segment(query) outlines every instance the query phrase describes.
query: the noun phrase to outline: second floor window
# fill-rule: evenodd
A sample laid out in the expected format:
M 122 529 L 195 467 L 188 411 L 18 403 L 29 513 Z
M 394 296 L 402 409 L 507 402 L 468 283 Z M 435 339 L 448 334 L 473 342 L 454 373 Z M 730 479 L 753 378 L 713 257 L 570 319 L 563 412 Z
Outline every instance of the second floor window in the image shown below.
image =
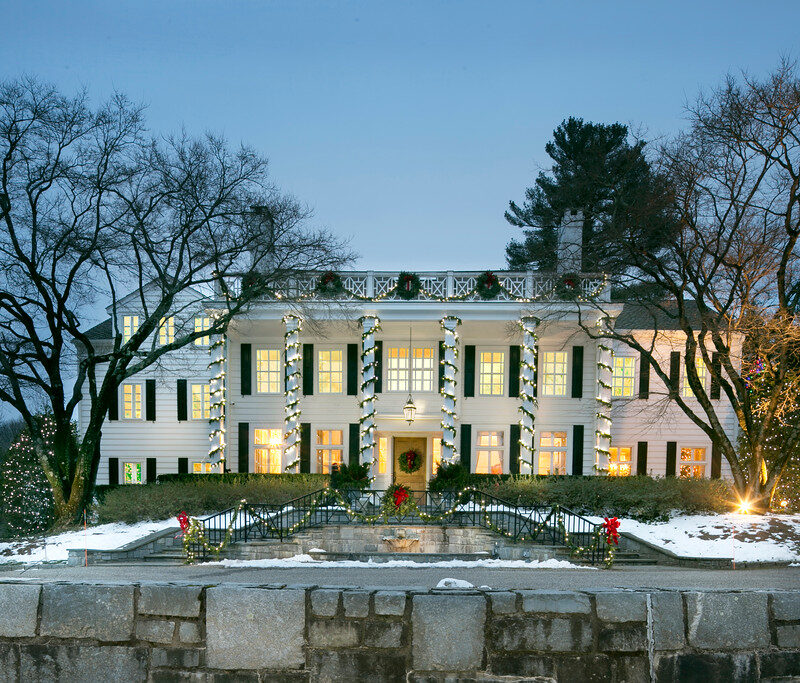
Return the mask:
M 317 473 L 329 474 L 334 464 L 341 465 L 343 461 L 343 432 L 340 430 L 317 430 Z
M 195 317 L 194 322 L 194 326 L 195 332 L 201 332 L 209 329 L 211 325 L 211 321 L 210 317 Z M 206 347 L 210 345 L 210 338 L 208 335 L 199 337 L 194 340 L 194 344 L 197 346 Z
M 408 347 L 388 347 L 386 354 L 386 368 L 387 388 L 389 391 L 408 392 L 408 370 L 409 366 Z
M 257 392 L 262 393 L 280 393 L 281 377 L 280 352 L 278 349 L 258 349 L 256 352 L 256 376 Z
M 319 393 L 330 393 L 337 394 L 342 393 L 343 387 L 343 355 L 341 349 L 323 349 L 318 351 L 318 383 Z
M 174 317 L 170 316 L 171 317 L 162 318 L 160 322 L 159 331 L 159 343 L 163 346 L 174 342 L 175 327 L 174 326 Z
M 434 391 L 435 355 L 435 349 L 432 347 L 417 347 L 412 350 L 411 385 L 412 392 L 430 392 Z
M 123 384 L 123 419 L 142 419 L 142 384 Z
M 191 384 L 192 408 L 192 419 L 210 419 L 210 385 L 206 383 L 198 384 Z
M 542 383 L 542 395 L 546 396 L 561 397 L 566 396 L 567 378 L 567 352 L 543 352 L 542 357 L 543 380 Z
M 479 354 L 479 394 L 483 396 L 502 396 L 504 392 L 504 352 L 490 352 L 486 351 Z
M 612 397 L 617 398 L 630 398 L 634 396 L 635 357 L 628 357 L 614 356 L 613 364 Z
M 696 358 L 696 366 L 699 382 L 705 388 L 707 369 L 705 363 L 701 355 Z M 694 396 L 694 393 L 689 383 L 688 373 L 684 367 L 684 375 L 682 395 L 687 398 Z
M 134 334 L 138 331 L 139 323 L 139 317 L 137 316 L 127 315 L 123 317 L 123 343 L 127 343 Z
M 478 474 L 502 474 L 503 470 L 504 434 L 502 431 L 479 431 L 477 435 L 476 466 L 475 472 Z

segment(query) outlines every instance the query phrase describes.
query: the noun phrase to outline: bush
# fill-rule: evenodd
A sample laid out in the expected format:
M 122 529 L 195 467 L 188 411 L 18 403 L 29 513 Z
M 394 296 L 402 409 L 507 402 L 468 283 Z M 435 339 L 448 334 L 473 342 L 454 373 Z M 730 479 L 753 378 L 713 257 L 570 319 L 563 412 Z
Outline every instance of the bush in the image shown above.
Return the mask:
M 281 475 L 235 474 L 161 475 L 154 484 L 120 486 L 107 490 L 97 508 L 97 518 L 100 523 L 115 522 L 133 522 L 174 517 L 182 511 L 195 516 L 217 512 L 235 506 L 243 499 L 253 503 L 282 504 L 301 496 L 325 488 L 328 484 L 328 476 L 315 474 L 289 474 Z
M 333 466 L 330 477 L 330 486 L 335 489 L 340 490 L 347 489 L 364 490 L 368 488 L 370 483 L 370 463 L 359 464 L 357 461 L 349 464 L 335 465 Z

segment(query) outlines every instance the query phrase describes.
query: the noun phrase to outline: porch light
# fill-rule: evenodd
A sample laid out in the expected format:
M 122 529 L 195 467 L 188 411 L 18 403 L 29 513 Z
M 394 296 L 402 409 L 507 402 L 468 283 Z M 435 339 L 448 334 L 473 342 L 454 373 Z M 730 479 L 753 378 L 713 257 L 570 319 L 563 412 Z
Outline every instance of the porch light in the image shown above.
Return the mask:
M 411 425 L 415 418 L 416 408 L 412 398 L 411 394 L 409 394 L 408 399 L 406 403 L 403 408 L 404 419 L 405 418 L 409 425 Z

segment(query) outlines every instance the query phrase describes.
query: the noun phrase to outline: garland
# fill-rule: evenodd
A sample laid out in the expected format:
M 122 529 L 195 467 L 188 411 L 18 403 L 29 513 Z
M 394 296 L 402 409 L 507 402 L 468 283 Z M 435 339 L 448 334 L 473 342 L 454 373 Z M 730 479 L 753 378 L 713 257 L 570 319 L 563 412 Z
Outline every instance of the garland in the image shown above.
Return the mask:
M 214 373 L 209 381 L 211 388 L 209 410 L 217 414 L 208 418 L 211 425 L 216 422 L 216 426 L 210 431 L 209 436 L 212 445 L 208 453 L 210 459 L 218 458 L 224 471 L 226 439 L 226 375 L 225 366 L 227 362 L 226 347 L 226 338 L 223 334 L 209 345 L 208 354 L 212 355 L 212 359 L 206 367 Z
M 596 414 L 597 426 L 595 430 L 595 469 L 602 469 L 602 462 L 610 456 L 611 432 L 612 423 L 611 412 L 612 405 L 611 400 L 611 384 L 603 379 L 603 375 L 613 374 L 613 367 L 605 360 L 613 357 L 612 348 L 598 341 L 596 362 L 597 370 L 596 402 L 597 408 Z M 610 322 L 607 317 L 602 317 L 596 322 L 601 334 Z
M 284 367 L 285 385 L 284 389 L 285 435 L 286 451 L 290 457 L 294 456 L 286 466 L 284 471 L 288 471 L 298 466 L 300 459 L 299 452 L 296 452 L 301 430 L 300 419 L 301 414 L 299 392 L 301 372 L 300 368 L 301 344 L 299 338 L 299 333 L 302 329 L 302 320 L 296 315 L 286 315 L 283 319 L 286 330 L 284 334 Z
M 395 289 L 397 296 L 405 300 L 410 300 L 416 298 L 422 289 L 420 277 L 415 273 L 401 271 L 398 276 L 398 280 Z
M 462 322 L 457 316 L 446 316 L 440 320 L 440 325 L 445 334 L 443 344 L 444 353 L 440 363 L 443 367 L 443 375 L 444 379 L 440 393 L 443 398 L 441 409 L 442 417 L 440 424 L 442 431 L 442 462 L 451 462 L 455 460 L 457 453 L 455 446 L 456 393 L 456 376 L 458 369 L 456 362 L 458 358 L 458 341 L 457 326 Z M 453 361 L 449 360 L 452 353 Z
M 328 271 L 322 275 L 316 285 L 316 290 L 318 293 L 336 296 L 343 294 L 346 292 L 343 282 L 339 274 L 333 271 Z
M 502 289 L 499 279 L 494 272 L 487 270 L 477 277 L 475 292 L 483 299 L 487 300 L 496 298 L 501 293 Z
M 382 517 L 387 520 L 391 517 L 403 517 L 414 513 L 414 511 L 419 509 L 411 494 L 411 490 L 407 487 L 401 484 L 393 484 L 386 492 L 383 498 L 381 506 Z
M 535 411 L 538 407 L 538 402 L 533 393 L 536 381 L 536 367 L 537 345 L 538 339 L 536 333 L 535 320 L 523 318 L 518 321 L 523 334 L 523 351 L 520 363 L 520 395 L 521 403 L 518 409 L 520 413 L 520 462 L 528 462 L 531 474 L 535 472 L 534 464 L 535 446 Z M 527 359 L 532 358 L 532 362 Z M 524 459 L 527 454 L 528 459 Z
M 422 467 L 423 457 L 416 451 L 412 449 L 400 454 L 398 459 L 399 467 L 403 472 L 411 474 L 416 472 Z
M 580 284 L 581 280 L 580 274 L 576 273 L 564 273 L 559 278 L 554 291 L 558 298 L 564 300 L 571 300 L 576 299 L 581 292 Z
M 377 381 L 378 362 L 376 358 L 374 336 L 381 328 L 379 319 L 374 316 L 366 316 L 359 319 L 359 323 L 363 326 L 365 322 L 370 321 L 368 329 L 363 329 L 361 337 L 362 347 L 361 359 L 362 367 L 362 381 L 360 387 L 362 397 L 359 404 L 361 411 L 359 419 L 359 462 L 363 463 L 368 452 L 372 453 L 370 465 L 374 464 L 375 428 L 375 402 L 377 398 L 375 394 L 375 385 Z M 368 349 L 367 341 L 371 342 Z M 366 359 L 371 356 L 370 361 Z M 365 378 L 369 375 L 369 380 Z

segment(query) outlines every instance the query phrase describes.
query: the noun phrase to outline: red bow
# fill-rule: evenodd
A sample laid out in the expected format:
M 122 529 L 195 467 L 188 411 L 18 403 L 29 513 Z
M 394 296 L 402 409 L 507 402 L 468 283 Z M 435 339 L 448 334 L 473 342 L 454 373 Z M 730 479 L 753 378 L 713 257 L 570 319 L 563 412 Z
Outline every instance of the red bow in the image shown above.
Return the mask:
M 407 466 L 410 470 L 412 468 L 415 460 L 415 453 L 410 451 L 406 455 Z
M 606 543 L 609 545 L 613 544 L 618 545 L 619 535 L 618 530 L 620 523 L 617 517 L 605 517 L 602 526 L 604 532 L 606 536 Z
M 403 488 L 399 488 L 394 490 L 393 494 L 395 507 L 399 507 L 408 499 L 409 495 L 407 490 Z
M 490 271 L 486 273 L 486 284 L 490 287 L 494 285 L 496 281 L 496 276 Z
M 189 518 L 186 512 L 182 511 L 177 515 L 177 519 L 179 523 L 182 532 L 186 532 L 189 527 Z

